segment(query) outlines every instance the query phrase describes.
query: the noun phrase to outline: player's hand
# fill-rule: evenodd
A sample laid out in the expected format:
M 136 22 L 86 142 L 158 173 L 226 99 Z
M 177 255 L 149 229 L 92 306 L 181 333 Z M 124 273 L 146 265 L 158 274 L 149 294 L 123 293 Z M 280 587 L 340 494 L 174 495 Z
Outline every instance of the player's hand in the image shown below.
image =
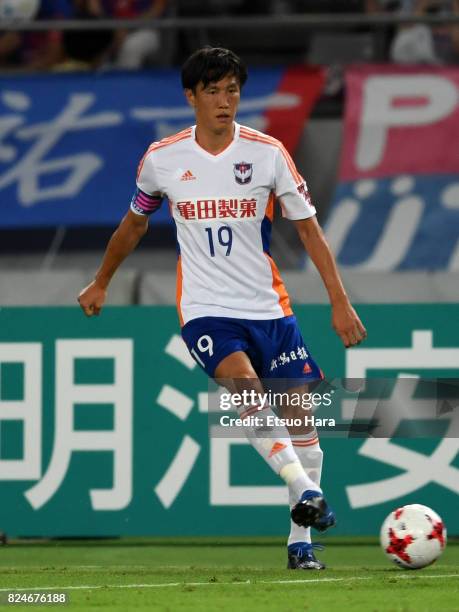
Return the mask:
M 82 290 L 77 298 L 80 305 L 86 316 L 99 315 L 106 298 L 106 290 L 95 282 L 97 281 L 92 281 L 89 285 Z
M 349 302 L 342 303 L 344 304 L 333 305 L 332 326 L 343 342 L 346 348 L 360 344 L 367 336 L 367 332 L 355 310 Z

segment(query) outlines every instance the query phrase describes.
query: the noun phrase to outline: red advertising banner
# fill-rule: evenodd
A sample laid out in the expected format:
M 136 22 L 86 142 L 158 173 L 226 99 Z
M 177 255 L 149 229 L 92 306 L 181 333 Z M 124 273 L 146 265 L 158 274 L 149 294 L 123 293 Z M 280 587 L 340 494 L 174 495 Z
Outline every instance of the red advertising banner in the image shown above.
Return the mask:
M 343 181 L 366 177 L 385 177 L 402 173 L 431 174 L 459 173 L 459 70 L 438 68 L 409 68 L 389 66 L 362 66 L 348 71 L 346 79 L 347 89 L 344 141 L 340 177 Z
M 277 108 L 271 106 L 265 111 L 264 115 L 267 121 L 266 130 L 270 135 L 281 140 L 289 152 L 293 154 L 299 142 L 305 124 L 314 106 L 322 92 L 325 78 L 323 69 L 319 67 L 315 68 L 311 67 L 297 66 L 299 67 L 291 67 L 284 72 L 277 87 L 276 96 L 280 99 L 289 97 L 293 100 L 290 108 L 283 107 Z
M 351 67 L 346 76 L 346 106 L 344 122 L 344 137 L 339 182 L 326 227 L 327 236 L 342 267 L 368 271 L 459 269 L 459 68 L 380 66 Z

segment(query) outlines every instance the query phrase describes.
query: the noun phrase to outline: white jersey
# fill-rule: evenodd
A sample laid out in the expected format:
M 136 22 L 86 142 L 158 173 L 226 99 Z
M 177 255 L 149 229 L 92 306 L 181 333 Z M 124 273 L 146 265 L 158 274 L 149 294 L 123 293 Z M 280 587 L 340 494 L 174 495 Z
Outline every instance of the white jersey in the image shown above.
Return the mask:
M 308 218 L 315 214 L 304 180 L 298 172 L 289 154 L 279 141 L 253 129 L 235 124 L 234 138 L 228 147 L 215 156 L 202 148 L 195 140 L 195 126 L 152 144 L 139 165 L 136 193 L 131 203 L 131 209 L 138 214 L 149 214 L 158 208 L 161 197 L 167 197 L 176 227 L 179 254 L 177 270 L 177 307 L 182 325 L 195 318 L 207 316 L 231 317 L 249 319 L 274 319 L 292 314 L 289 298 L 276 266 L 270 255 L 269 245 L 275 198 L 279 198 L 283 216 L 292 220 Z

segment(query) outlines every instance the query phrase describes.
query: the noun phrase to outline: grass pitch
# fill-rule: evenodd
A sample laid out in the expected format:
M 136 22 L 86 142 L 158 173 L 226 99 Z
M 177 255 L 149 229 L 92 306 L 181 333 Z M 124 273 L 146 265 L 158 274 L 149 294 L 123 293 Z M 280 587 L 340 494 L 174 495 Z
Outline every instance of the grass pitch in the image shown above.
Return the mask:
M 71 602 L 64 608 L 75 610 L 105 609 L 111 611 L 150 610 L 166 611 L 189 610 L 284 611 L 313 610 L 324 612 L 337 610 L 394 611 L 459 611 L 459 542 L 450 542 L 440 560 L 433 566 L 418 571 L 400 570 L 387 561 L 375 540 L 326 538 L 327 549 L 317 554 L 329 567 L 324 571 L 289 571 L 285 569 L 286 557 L 285 541 L 278 539 L 207 538 L 184 539 L 133 539 L 90 541 L 58 541 L 30 543 L 16 542 L 0 548 L 0 601 L 5 604 L 7 591 L 29 593 L 44 590 L 48 592 L 66 592 Z M 30 605 L 14 605 L 14 609 L 30 609 Z

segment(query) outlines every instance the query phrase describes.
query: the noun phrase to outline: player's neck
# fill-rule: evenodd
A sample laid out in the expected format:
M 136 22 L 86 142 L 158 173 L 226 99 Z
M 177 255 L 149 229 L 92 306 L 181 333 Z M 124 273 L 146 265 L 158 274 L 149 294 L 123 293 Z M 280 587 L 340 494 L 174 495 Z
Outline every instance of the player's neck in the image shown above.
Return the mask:
M 205 128 L 197 124 L 195 135 L 196 142 L 205 150 L 213 155 L 217 155 L 228 147 L 233 140 L 235 129 L 235 125 L 234 123 L 222 132 L 216 132 Z

